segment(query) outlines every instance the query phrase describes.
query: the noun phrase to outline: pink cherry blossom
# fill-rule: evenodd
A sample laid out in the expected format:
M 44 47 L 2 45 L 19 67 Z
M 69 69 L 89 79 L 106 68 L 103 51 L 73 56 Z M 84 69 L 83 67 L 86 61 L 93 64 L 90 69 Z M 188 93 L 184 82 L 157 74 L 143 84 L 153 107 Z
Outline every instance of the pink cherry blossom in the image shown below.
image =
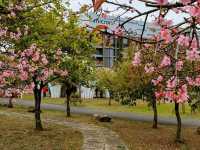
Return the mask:
M 1 60 L 0 63 L 0 68 L 3 67 L 4 64 Z
M 186 77 L 186 81 L 189 83 L 187 84 L 193 86 L 195 83 L 193 79 L 189 77 Z
M 48 69 L 44 69 L 42 72 L 41 76 L 39 77 L 39 81 L 40 80 L 44 81 L 48 79 L 49 75 Z
M 200 54 L 199 56 L 200 52 L 195 49 L 191 49 L 193 50 L 187 50 L 186 55 L 186 59 L 191 60 L 189 61 L 194 61 L 200 58 Z
M 146 64 L 144 69 L 146 73 L 153 73 L 155 71 L 155 67 L 152 66 L 152 63 L 147 63 L 149 64 Z
M 141 61 L 141 57 L 140 59 L 141 55 L 141 53 L 140 52 L 136 52 L 134 57 L 132 63 L 133 66 L 137 66 L 140 65 Z
M 25 88 L 25 92 L 28 93 L 32 93 L 32 89 L 33 90 L 35 86 L 34 82 L 30 82 L 32 83 L 26 85 Z
M 183 103 L 188 101 L 189 97 L 187 89 L 187 85 L 185 84 L 183 85 L 178 89 L 177 102 L 178 103 Z
M 21 77 L 19 78 L 23 81 L 28 79 L 28 73 L 24 71 L 22 71 L 19 77 Z
M 32 59 L 34 62 L 38 61 L 40 57 L 40 54 L 37 50 L 33 55 Z
M 167 100 L 172 101 L 176 99 L 176 95 L 175 95 L 174 91 L 167 90 L 169 91 L 165 91 L 165 96 L 164 96 Z
M 11 11 L 10 16 L 12 17 L 16 17 L 16 15 L 14 11 Z
M 199 7 L 191 6 L 190 6 L 188 10 L 189 14 L 194 17 L 199 17 L 200 15 L 200 11 Z
M 180 60 L 176 62 L 176 69 L 177 71 L 181 71 L 183 67 L 183 62 L 184 61 Z
M 177 41 L 179 45 L 188 47 L 189 45 L 189 37 L 182 35 L 180 35 Z
M 27 56 L 29 57 L 29 56 L 33 55 L 33 51 L 30 47 L 30 49 L 28 49 L 25 51 Z
M 153 79 L 152 82 L 155 86 L 157 85 L 164 79 L 163 76 L 159 75 L 157 79 Z
M 7 34 L 7 28 L 3 29 L 4 28 L 0 28 L 0 37 L 8 35 Z
M 171 65 L 171 61 L 170 57 L 169 57 L 166 55 L 165 55 L 162 60 L 160 65 L 161 69 L 163 67 L 170 66 Z
M 168 43 L 172 41 L 172 37 L 169 29 L 162 28 L 160 32 L 161 39 L 163 39 L 165 43 Z
M 176 87 L 177 81 L 178 83 L 177 77 L 173 76 L 167 81 L 167 88 L 172 89 Z
M 200 86 L 200 76 L 198 76 L 196 77 L 194 82 L 195 86 Z
M 198 46 L 197 41 L 195 38 L 192 40 L 191 47 L 191 48 L 196 50 L 198 48 L 197 44 Z
M 168 0 L 154 0 L 160 5 L 166 5 L 168 2 Z
M 164 95 L 165 94 L 161 91 L 156 91 L 155 94 L 156 99 L 159 99 L 163 97 Z
M 162 16 L 158 16 L 160 17 L 156 18 L 155 23 L 155 25 L 160 25 L 161 26 L 168 27 L 172 25 L 173 24 L 173 20 L 169 19 L 171 20 L 164 19 Z
M 45 55 L 44 54 L 40 56 L 42 57 L 41 60 L 44 65 L 46 65 L 48 64 L 48 61 Z
M 2 75 L 2 77 L 14 77 L 15 76 L 13 71 L 9 70 L 5 70 Z
M 192 0 L 181 0 L 181 3 L 185 5 L 189 4 L 191 1 Z

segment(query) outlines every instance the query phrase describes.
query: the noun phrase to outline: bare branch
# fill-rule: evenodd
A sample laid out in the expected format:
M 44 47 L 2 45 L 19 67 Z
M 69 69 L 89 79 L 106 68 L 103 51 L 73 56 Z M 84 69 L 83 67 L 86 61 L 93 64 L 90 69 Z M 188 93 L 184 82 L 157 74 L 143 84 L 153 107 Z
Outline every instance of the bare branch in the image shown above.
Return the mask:
M 153 9 L 140 14 L 131 18 L 130 18 L 122 23 L 120 26 L 122 27 L 123 26 L 127 23 L 137 18 L 145 15 L 150 14 L 154 12 L 159 11 L 159 9 L 157 8 L 155 9 Z
M 177 2 L 173 4 L 160 5 L 156 4 L 148 3 L 147 1 L 146 6 L 153 7 L 161 8 L 159 7 L 164 8 L 170 9 L 180 7 L 184 7 L 185 5 L 179 2 Z M 191 3 L 187 4 L 190 5 L 194 3 L 198 1 L 196 0 L 192 0 Z
M 145 30 L 146 25 L 148 17 L 148 13 L 145 18 L 144 24 L 143 27 L 141 36 L 140 40 L 142 41 L 144 32 Z

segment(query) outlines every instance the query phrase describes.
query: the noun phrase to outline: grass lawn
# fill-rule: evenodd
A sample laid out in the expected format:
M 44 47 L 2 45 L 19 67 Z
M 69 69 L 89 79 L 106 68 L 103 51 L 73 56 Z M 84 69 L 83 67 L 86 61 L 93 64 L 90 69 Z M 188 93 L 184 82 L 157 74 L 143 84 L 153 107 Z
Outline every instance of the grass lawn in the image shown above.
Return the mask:
M 158 129 L 151 129 L 151 123 L 145 123 L 133 121 L 115 119 L 110 123 L 101 123 L 96 121 L 93 117 L 82 115 L 74 115 L 70 118 L 66 118 L 65 113 L 58 111 L 54 111 L 44 110 L 42 114 L 42 118 L 48 118 L 55 119 L 63 121 L 64 120 L 71 120 L 79 122 L 82 122 L 90 124 L 95 124 L 99 126 L 103 126 L 111 129 L 118 133 L 127 145 L 130 150 L 198 150 L 200 145 L 200 140 L 199 135 L 196 134 L 196 129 L 189 127 L 184 127 L 182 131 L 183 131 L 183 136 L 185 140 L 185 144 L 175 144 L 174 140 L 176 128 L 175 126 L 168 125 L 159 125 Z M 4 123 L 3 129 L 5 130 L 9 127 L 11 131 L 16 133 L 20 133 L 16 138 L 20 136 L 25 136 L 27 131 L 29 136 L 29 132 L 36 136 L 35 133 L 32 133 L 32 122 L 28 125 L 26 130 L 23 129 L 23 125 L 13 125 L 12 119 L 10 122 Z M 11 111 L 23 113 L 27 113 L 27 109 L 20 107 L 18 107 L 13 109 L 9 109 L 5 108 L 5 111 Z M 25 145 L 28 143 L 24 141 L 19 142 L 20 138 L 16 140 L 10 136 L 7 140 L 8 144 L 13 142 L 16 144 L 21 142 Z M 46 132 L 50 132 L 49 134 L 60 136 L 64 135 L 57 135 L 57 133 L 52 133 L 58 129 L 53 126 L 46 126 L 48 127 Z M 49 144 L 53 145 L 53 142 L 51 141 L 56 139 L 48 139 L 45 144 L 49 146 Z M 72 136 L 68 130 L 66 136 Z M 26 141 L 30 139 L 30 137 L 26 137 Z M 22 121 L 26 124 L 28 121 Z M 65 142 L 73 141 L 71 139 Z M 33 141 L 34 144 L 37 141 Z M 17 127 L 22 126 L 21 128 Z M 62 140 L 57 141 L 61 142 Z M 25 134 L 21 134 L 21 132 Z M 59 130 L 60 132 L 60 127 Z
M 40 132 L 35 130 L 34 129 L 34 121 L 31 119 L 23 119 L 18 117 L 12 116 L 7 117 L 9 116 L 0 115 L 0 146 L 1 150 L 80 150 L 83 143 L 83 138 L 81 133 L 80 132 L 70 128 L 64 126 L 51 124 L 45 124 L 45 130 Z M 8 110 L 10 109 L 0 107 L 0 111 L 18 111 L 18 109 Z M 23 110 L 22 108 L 21 111 Z
M 123 112 L 129 112 L 147 114 L 153 114 L 152 110 L 148 107 L 146 102 L 140 101 L 137 102 L 137 106 L 132 106 L 122 105 L 117 102 L 113 100 L 112 101 L 112 105 L 110 106 L 108 106 L 108 100 L 104 99 L 96 99 L 92 100 L 82 100 L 82 103 L 76 102 L 77 103 L 72 103 L 72 106 L 82 107 L 89 108 L 93 108 L 98 109 L 104 111 Z M 158 114 L 161 116 L 174 116 L 174 104 L 172 103 L 161 103 L 157 105 L 158 110 Z M 42 100 L 42 103 L 47 104 L 53 104 L 64 105 L 65 103 L 65 102 L 64 98 L 51 98 L 47 97 Z M 191 110 L 189 105 L 187 104 L 185 104 L 185 114 L 181 113 L 183 117 L 198 118 L 196 119 L 200 118 L 200 112 L 198 112 L 191 114 Z M 31 95 L 25 95 L 24 94 L 23 99 L 28 100 L 33 100 L 33 96 Z M 180 109 L 181 111 L 182 113 L 182 109 Z

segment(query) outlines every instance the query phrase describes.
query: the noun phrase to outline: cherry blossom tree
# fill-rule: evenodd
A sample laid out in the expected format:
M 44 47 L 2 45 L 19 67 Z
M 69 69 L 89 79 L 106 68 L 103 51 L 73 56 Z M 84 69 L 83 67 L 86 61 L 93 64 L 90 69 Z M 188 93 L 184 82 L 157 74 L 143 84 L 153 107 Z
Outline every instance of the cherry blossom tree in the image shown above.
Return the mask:
M 198 70 L 199 66 L 199 35 L 200 13 L 200 0 L 180 0 L 176 1 L 162 0 L 156 0 L 152 1 L 148 0 L 137 0 L 142 4 L 145 9 L 138 8 L 132 0 L 126 3 L 123 3 L 111 1 L 101 1 L 98 6 L 98 9 L 102 3 L 113 5 L 116 9 L 111 11 L 121 11 L 117 17 L 121 17 L 125 14 L 129 14 L 130 17 L 123 22 L 119 24 L 119 28 L 124 31 L 122 36 L 130 39 L 140 45 L 137 52 L 135 54 L 133 60 L 133 65 L 137 66 L 143 63 L 142 57 L 143 53 L 147 53 L 148 51 L 147 45 L 150 47 L 155 49 L 155 55 L 159 55 L 161 58 L 159 64 L 154 64 L 150 62 L 145 65 L 145 69 L 146 73 L 150 73 L 157 74 L 157 78 L 152 79 L 152 82 L 156 88 L 155 95 L 158 100 L 164 98 L 164 99 L 175 103 L 175 110 L 177 121 L 177 125 L 176 142 L 182 142 L 181 133 L 181 119 L 179 111 L 179 104 L 187 103 L 189 99 L 189 93 L 188 88 L 198 86 L 199 78 Z M 143 28 L 139 37 L 131 37 L 127 30 L 125 25 L 129 22 L 140 17 L 144 17 L 144 23 Z M 150 17 L 154 24 L 157 28 L 157 32 L 155 35 L 148 39 L 144 37 L 144 33 Z M 176 18 L 182 18 L 180 22 L 177 22 Z M 188 69 L 188 64 L 192 64 L 192 68 Z M 104 12 L 103 6 L 100 11 Z M 104 10 L 108 13 L 110 11 Z
M 34 44 L 32 44 L 29 48 L 25 50 L 18 53 L 19 58 L 19 63 L 17 66 L 18 69 L 20 74 L 20 79 L 27 82 L 29 86 L 32 86 L 35 100 L 35 109 L 36 129 L 42 129 L 42 126 L 40 116 L 40 111 L 41 97 L 42 89 L 46 86 L 51 82 L 58 78 L 63 76 L 67 77 L 68 73 L 67 70 L 63 70 L 59 69 L 59 65 L 61 61 L 62 54 L 58 48 L 56 51 L 51 51 L 51 53 L 45 53 Z
M 20 79 L 18 75 L 17 75 L 18 73 L 15 67 L 16 65 L 17 64 L 13 62 L 13 58 L 14 56 L 10 57 L 12 58 L 8 58 L 4 57 L 3 61 L 4 62 L 0 61 L 0 71 L 1 69 L 0 78 L 0 88 L 1 94 L 0 96 L 3 96 L 9 98 L 9 102 L 8 107 L 11 108 L 13 107 L 12 101 L 13 99 L 14 98 L 20 95 L 21 91 L 22 88 L 24 84 L 20 82 Z M 1 56 L 2 58 L 2 55 Z
M 59 38 L 55 39 L 53 43 L 52 40 L 54 34 L 49 34 L 51 29 L 53 29 L 46 25 L 49 31 L 46 35 L 45 33 L 42 34 L 42 29 L 40 30 L 37 28 L 27 26 L 32 20 L 25 16 L 39 13 L 36 10 L 37 7 L 41 15 L 36 19 L 35 17 L 35 22 L 39 21 L 43 22 L 42 18 L 47 15 L 49 13 L 53 16 L 52 12 L 45 8 L 42 7 L 51 4 L 50 10 L 57 9 L 55 3 L 51 2 L 47 2 L 39 3 L 36 6 L 35 3 L 29 3 L 29 1 L 17 1 L 3 6 L 0 12 L 1 14 L 1 21 L 3 22 L 0 27 L 1 49 L 0 57 L 2 74 L 0 80 L 2 89 L 4 89 L 4 96 L 11 97 L 21 89 L 32 89 L 34 94 L 35 104 L 35 113 L 36 129 L 42 130 L 42 125 L 40 115 L 41 94 L 42 88 L 52 81 L 62 76 L 63 77 L 68 75 L 68 71 L 59 69 L 59 66 L 65 56 L 56 45 L 58 45 Z M 44 39 L 45 42 L 42 41 L 39 36 L 35 37 L 36 33 L 38 34 L 38 32 L 44 36 L 48 36 L 51 40 Z M 61 12 L 59 23 L 62 25 L 64 24 L 64 19 Z M 11 61 L 5 61 L 5 58 L 11 59 Z M 31 44 L 31 42 L 35 42 L 38 44 Z M 49 41 L 49 46 L 47 47 L 46 45 Z M 54 22 L 55 24 L 57 20 L 55 18 Z M 12 25 L 14 22 L 15 26 Z M 40 23 L 40 28 L 42 25 Z M 58 35 L 59 33 L 57 29 Z

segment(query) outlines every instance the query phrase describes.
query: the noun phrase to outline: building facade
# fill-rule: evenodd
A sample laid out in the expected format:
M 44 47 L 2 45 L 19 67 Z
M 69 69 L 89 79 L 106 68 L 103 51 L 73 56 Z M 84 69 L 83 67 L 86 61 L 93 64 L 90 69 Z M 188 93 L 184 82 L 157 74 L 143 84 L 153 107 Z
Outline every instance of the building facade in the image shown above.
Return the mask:
M 99 45 L 96 45 L 96 52 L 93 56 L 95 59 L 97 68 L 98 67 L 103 67 L 112 68 L 115 63 L 115 62 L 120 56 L 120 50 L 121 50 L 129 45 L 130 41 L 128 38 L 119 38 L 114 35 L 115 29 L 121 24 L 129 18 L 117 18 L 114 16 L 108 16 L 104 14 L 88 13 L 87 15 L 81 16 L 79 20 L 79 24 L 82 26 L 87 26 L 89 30 L 93 30 L 98 29 L 102 32 L 100 32 L 101 42 Z M 78 92 L 80 93 L 80 97 L 84 99 L 89 99 L 101 97 L 109 97 L 109 92 L 107 91 L 103 93 L 99 90 L 95 88 L 91 89 L 92 88 L 81 87 Z M 141 36 L 144 22 L 142 21 L 131 21 L 124 25 L 125 29 L 131 37 L 138 38 Z M 148 39 L 154 35 L 158 32 L 158 28 L 154 25 L 148 23 L 144 31 L 143 37 Z M 51 93 L 53 93 L 54 97 L 60 95 L 60 94 L 54 92 L 62 91 L 58 89 L 54 90 L 53 91 L 54 87 L 50 88 L 52 89 Z
M 119 38 L 113 35 L 113 34 L 118 27 L 129 18 L 121 18 L 113 16 L 108 16 L 105 14 L 87 13 L 89 14 L 80 17 L 80 23 L 82 26 L 86 26 L 90 29 L 95 29 L 100 28 L 98 29 L 102 31 L 101 34 L 101 44 L 96 46 L 96 54 L 94 55 L 96 62 L 97 67 L 107 67 L 111 68 L 114 64 L 114 63 L 120 56 L 120 50 L 129 45 L 130 41 L 128 38 Z M 124 36 L 129 37 L 140 38 L 140 37 L 142 33 L 144 22 L 142 21 L 130 21 L 124 25 L 124 28 L 128 34 Z M 152 37 L 153 36 L 159 31 L 157 27 L 153 24 L 147 23 L 147 25 L 145 29 L 144 30 L 143 37 L 147 39 Z

